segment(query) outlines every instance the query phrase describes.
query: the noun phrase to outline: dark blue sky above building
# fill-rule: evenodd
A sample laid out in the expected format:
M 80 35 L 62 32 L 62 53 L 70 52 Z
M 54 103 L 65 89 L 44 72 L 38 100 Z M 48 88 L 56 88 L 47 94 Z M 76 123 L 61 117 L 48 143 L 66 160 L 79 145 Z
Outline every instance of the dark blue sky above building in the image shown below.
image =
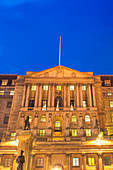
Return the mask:
M 80 71 L 92 71 L 96 74 L 113 74 L 113 0 L 105 1 L 107 0 L 86 0 L 88 1 L 80 0 L 15 0 L 0 0 L 0 67 L 0 74 L 24 74 L 28 71 L 39 71 L 53 67 L 58 65 L 58 58 L 59 38 L 61 35 L 62 39 L 61 60 L 61 65 Z

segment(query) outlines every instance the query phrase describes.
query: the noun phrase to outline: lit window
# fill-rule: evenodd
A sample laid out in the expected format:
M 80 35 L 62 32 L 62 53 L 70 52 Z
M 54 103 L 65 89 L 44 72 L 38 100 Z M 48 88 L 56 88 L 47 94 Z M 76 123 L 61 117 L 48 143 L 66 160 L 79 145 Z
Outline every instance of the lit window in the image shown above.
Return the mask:
M 56 90 L 59 91 L 61 91 L 61 86 L 56 86 Z
M 10 115 L 5 115 L 4 120 L 4 124 L 8 124 L 9 116 Z
M 55 130 L 58 131 L 60 130 L 60 121 L 55 121 Z
M 112 95 L 112 93 L 110 92 L 108 92 L 107 95 Z
M 77 129 L 72 129 L 72 136 L 77 136 Z
M 36 165 L 36 167 L 43 167 L 43 158 L 37 158 Z
M 91 129 L 86 129 L 86 136 L 91 136 Z
M 86 101 L 83 101 L 83 107 L 84 107 L 88 106 L 86 105 Z
M 4 162 L 4 167 L 10 167 L 11 165 L 11 159 L 10 158 L 6 158 Z
M 42 110 L 46 110 L 47 105 L 47 101 L 45 100 L 43 100 L 42 103 Z
M 111 121 L 113 124 L 113 112 L 111 112 Z
M 46 116 L 41 116 L 41 122 L 46 122 Z
M 33 122 L 32 121 L 32 116 L 29 116 L 29 123 Z
M 85 122 L 90 122 L 90 117 L 91 116 L 87 115 L 85 117 Z
M 11 136 L 13 137 L 16 136 L 16 132 L 11 132 Z
M 44 85 L 43 88 L 44 91 L 48 91 L 48 85 Z
M 79 158 L 73 158 L 73 166 L 79 166 Z
M 82 87 L 82 91 L 86 91 L 86 86 L 84 84 Z
M 105 86 L 111 86 L 111 80 L 104 80 Z
M 31 88 L 32 91 L 36 91 L 36 85 L 32 85 Z
M 8 81 L 9 80 L 2 80 L 2 85 L 7 85 Z
M 106 165 L 110 165 L 110 157 L 104 157 L 104 164 Z
M 74 86 L 70 86 L 70 91 L 74 91 Z
M 7 102 L 7 108 L 11 108 L 12 102 Z
M 40 129 L 40 136 L 45 136 L 45 129 Z
M 0 91 L 0 95 L 4 95 L 4 91 Z
M 92 158 L 88 158 L 88 165 L 90 166 L 94 166 L 95 164 L 95 160 L 93 156 Z
M 112 109 L 113 105 L 113 101 L 110 101 L 110 106 Z
M 10 91 L 10 95 L 14 95 L 14 91 Z
M 77 120 L 75 115 L 72 115 L 72 122 L 76 122 Z

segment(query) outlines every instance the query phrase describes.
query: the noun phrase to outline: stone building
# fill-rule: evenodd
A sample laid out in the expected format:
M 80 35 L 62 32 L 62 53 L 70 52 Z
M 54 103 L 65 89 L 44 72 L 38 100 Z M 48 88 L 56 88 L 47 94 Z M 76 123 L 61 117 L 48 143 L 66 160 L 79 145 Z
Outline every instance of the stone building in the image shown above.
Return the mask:
M 14 95 L 6 134 L 1 136 L 0 151 L 0 168 L 10 170 L 8 169 L 16 170 L 16 163 L 15 161 L 21 150 L 24 150 L 25 159 L 24 170 L 113 170 L 113 143 L 112 130 L 113 126 L 112 119 L 112 108 L 107 108 L 112 105 L 112 95 L 106 96 L 102 93 L 108 93 L 108 89 L 112 93 L 112 82 L 110 86 L 102 83 L 104 83 L 111 78 L 108 76 L 94 76 L 92 72 L 80 72 L 60 65 L 40 72 L 27 72 L 25 76 L 17 76 Z M 24 129 L 25 121 L 28 115 L 29 117 L 30 129 Z M 3 118 L 0 120 L 3 124 Z M 3 114 L 0 115 L 2 117 Z

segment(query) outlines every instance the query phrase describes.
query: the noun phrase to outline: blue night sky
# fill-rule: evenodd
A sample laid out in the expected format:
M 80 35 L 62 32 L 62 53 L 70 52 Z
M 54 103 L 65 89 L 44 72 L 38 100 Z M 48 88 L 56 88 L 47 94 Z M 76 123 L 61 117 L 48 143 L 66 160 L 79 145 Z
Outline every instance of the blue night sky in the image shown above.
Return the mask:
M 58 59 L 59 37 L 62 36 L 61 65 L 80 71 L 92 71 L 96 74 L 113 74 L 113 0 L 48 0 L 0 0 L 0 67 L 0 74 L 26 74 L 26 71 L 39 71 L 53 67 L 58 65 Z

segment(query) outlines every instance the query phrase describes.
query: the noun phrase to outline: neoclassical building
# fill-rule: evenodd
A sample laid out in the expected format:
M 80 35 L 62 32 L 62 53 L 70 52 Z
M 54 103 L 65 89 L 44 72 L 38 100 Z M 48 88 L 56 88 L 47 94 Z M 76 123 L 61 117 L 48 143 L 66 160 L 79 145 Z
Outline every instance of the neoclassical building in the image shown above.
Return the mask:
M 113 130 L 113 85 L 112 76 L 94 76 L 92 72 L 80 72 L 60 65 L 40 72 L 27 72 L 25 76 L 17 76 L 15 81 L 14 92 L 11 108 L 9 111 L 9 119 L 5 128 L 2 124 L 1 130 L 0 157 L 0 168 L 4 170 L 16 170 L 16 163 L 15 161 L 21 150 L 24 150 L 25 161 L 24 166 L 24 170 L 113 170 L 113 136 L 112 138 Z M 25 121 L 28 115 L 29 117 L 30 129 L 24 131 Z M 7 88 L 13 88 L 1 84 L 0 89 L 2 91 Z M 2 94 L 2 100 L 8 103 Z M 1 122 L 3 124 L 3 117 Z M 3 116 L 2 111 L 0 113 Z

